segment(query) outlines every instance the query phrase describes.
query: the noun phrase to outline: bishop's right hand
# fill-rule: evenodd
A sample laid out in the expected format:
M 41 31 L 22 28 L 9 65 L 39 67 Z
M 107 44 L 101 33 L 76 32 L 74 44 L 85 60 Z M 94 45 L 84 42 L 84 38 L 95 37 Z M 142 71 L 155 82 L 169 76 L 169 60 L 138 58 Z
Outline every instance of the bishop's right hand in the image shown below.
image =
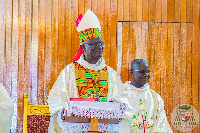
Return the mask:
M 65 120 L 67 111 L 66 111 L 64 107 L 61 112 L 61 119 L 64 120 Z

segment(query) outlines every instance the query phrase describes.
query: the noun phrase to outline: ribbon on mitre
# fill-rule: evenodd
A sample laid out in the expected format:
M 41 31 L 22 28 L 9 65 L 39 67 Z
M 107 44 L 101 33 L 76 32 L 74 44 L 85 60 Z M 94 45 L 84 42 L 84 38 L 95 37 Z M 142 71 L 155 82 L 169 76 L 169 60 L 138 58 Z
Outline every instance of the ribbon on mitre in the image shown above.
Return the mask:
M 78 59 L 79 61 L 79 59 L 83 52 L 81 46 L 79 46 L 79 48 L 72 62 L 76 62 Z M 77 28 L 83 16 L 84 15 L 80 14 L 77 19 L 76 22 L 76 28 Z
M 84 15 L 80 14 L 77 19 L 76 22 L 76 28 L 77 28 L 83 16 Z
M 83 52 L 81 46 L 79 46 L 79 48 L 72 62 L 75 62 L 80 59 L 80 55 L 81 56 Z

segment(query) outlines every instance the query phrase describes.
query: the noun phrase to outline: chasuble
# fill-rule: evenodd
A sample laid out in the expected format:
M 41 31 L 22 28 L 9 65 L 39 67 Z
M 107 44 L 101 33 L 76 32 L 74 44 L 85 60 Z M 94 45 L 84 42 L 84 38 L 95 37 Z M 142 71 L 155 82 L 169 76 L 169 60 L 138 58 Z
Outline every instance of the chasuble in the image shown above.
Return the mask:
M 116 71 L 115 71 L 110 67 L 105 64 L 105 60 L 102 58 L 100 58 L 96 65 L 90 64 L 84 60 L 83 56 L 81 56 L 79 60 L 68 65 L 64 68 L 58 77 L 56 81 L 49 94 L 48 101 L 48 103 L 51 115 L 51 118 L 49 126 L 49 132 L 52 133 L 57 132 L 55 133 L 60 133 L 64 132 L 68 133 L 70 131 L 64 131 L 59 125 L 59 121 L 60 123 L 61 116 L 58 116 L 60 110 L 64 108 L 66 103 L 71 99 L 69 98 L 96 98 L 96 97 L 95 93 L 98 92 L 101 96 L 101 102 L 103 102 L 112 101 L 115 96 L 120 92 L 123 87 L 123 85 Z
M 126 119 L 123 119 L 122 124 L 123 122 L 124 131 L 122 132 L 127 133 L 152 133 L 156 132 L 161 133 L 171 133 L 172 131 L 170 126 L 167 120 L 166 114 L 164 108 L 164 104 L 163 100 L 160 95 L 153 90 L 149 87 L 148 83 L 143 86 L 144 87 L 138 88 L 137 87 L 130 85 L 131 81 L 127 81 L 124 85 L 124 88 L 127 90 L 122 91 L 114 101 L 123 102 L 121 103 L 126 103 L 128 107 L 126 114 Z

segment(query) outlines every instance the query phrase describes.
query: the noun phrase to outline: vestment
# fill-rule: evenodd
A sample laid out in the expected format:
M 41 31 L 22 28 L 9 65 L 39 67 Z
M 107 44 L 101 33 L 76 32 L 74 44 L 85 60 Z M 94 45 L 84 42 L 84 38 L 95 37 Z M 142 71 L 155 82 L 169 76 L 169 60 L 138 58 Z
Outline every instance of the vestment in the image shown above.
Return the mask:
M 76 75 L 77 71 L 75 71 L 74 63 L 71 63 L 64 68 L 61 73 L 58 77 L 53 87 L 50 92 L 48 99 L 48 103 L 51 115 L 51 119 L 49 127 L 49 133 L 54 132 L 53 130 L 57 130 L 55 132 L 64 132 L 60 127 L 57 121 L 57 117 L 59 118 L 61 117 L 56 115 L 58 115 L 58 111 L 64 108 L 66 103 L 67 102 L 68 102 L 70 98 L 78 98 L 80 93 L 79 92 L 77 89 L 77 79 Z M 83 59 L 83 56 L 81 56 L 81 58 L 76 62 L 79 64 L 82 66 L 83 66 L 89 70 L 93 70 L 97 71 L 101 70 L 106 67 L 107 68 L 108 78 L 109 83 L 107 95 L 108 101 L 111 101 L 123 87 L 123 85 L 116 71 L 115 71 L 110 67 L 106 65 L 104 59 L 102 58 L 98 61 L 98 65 L 97 67 L 89 63 Z
M 9 133 L 10 131 L 12 120 L 12 116 L 14 108 L 13 101 L 11 97 L 9 95 L 7 91 L 1 83 L 0 85 L 0 133 Z
M 126 119 L 123 120 L 124 126 L 125 127 L 124 132 L 131 133 L 129 132 L 134 133 L 136 132 L 141 133 L 166 132 L 170 132 L 171 133 L 172 131 L 168 122 L 164 108 L 164 104 L 163 100 L 160 95 L 153 90 L 149 87 L 148 83 L 146 84 L 141 88 L 135 88 L 137 87 L 130 85 L 131 81 L 127 81 L 124 85 L 124 87 L 126 90 L 121 92 L 115 100 L 119 102 L 122 102 L 127 104 L 128 108 L 126 115 Z

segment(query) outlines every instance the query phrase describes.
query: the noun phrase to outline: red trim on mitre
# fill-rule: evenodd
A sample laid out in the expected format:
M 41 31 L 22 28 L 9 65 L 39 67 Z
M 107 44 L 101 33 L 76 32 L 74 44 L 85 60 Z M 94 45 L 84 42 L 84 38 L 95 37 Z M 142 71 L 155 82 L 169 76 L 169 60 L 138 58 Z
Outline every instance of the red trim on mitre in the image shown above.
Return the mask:
M 81 46 L 80 46 L 72 62 L 75 62 L 80 59 L 80 55 L 81 56 L 83 52 Z
M 80 55 L 81 56 L 83 52 L 81 46 L 80 46 L 72 62 L 75 62 L 80 59 Z M 77 18 L 76 21 L 76 29 L 78 27 L 79 23 L 80 23 L 83 16 L 81 13 Z
M 77 18 L 76 21 L 76 28 L 77 28 L 83 16 L 81 13 Z

